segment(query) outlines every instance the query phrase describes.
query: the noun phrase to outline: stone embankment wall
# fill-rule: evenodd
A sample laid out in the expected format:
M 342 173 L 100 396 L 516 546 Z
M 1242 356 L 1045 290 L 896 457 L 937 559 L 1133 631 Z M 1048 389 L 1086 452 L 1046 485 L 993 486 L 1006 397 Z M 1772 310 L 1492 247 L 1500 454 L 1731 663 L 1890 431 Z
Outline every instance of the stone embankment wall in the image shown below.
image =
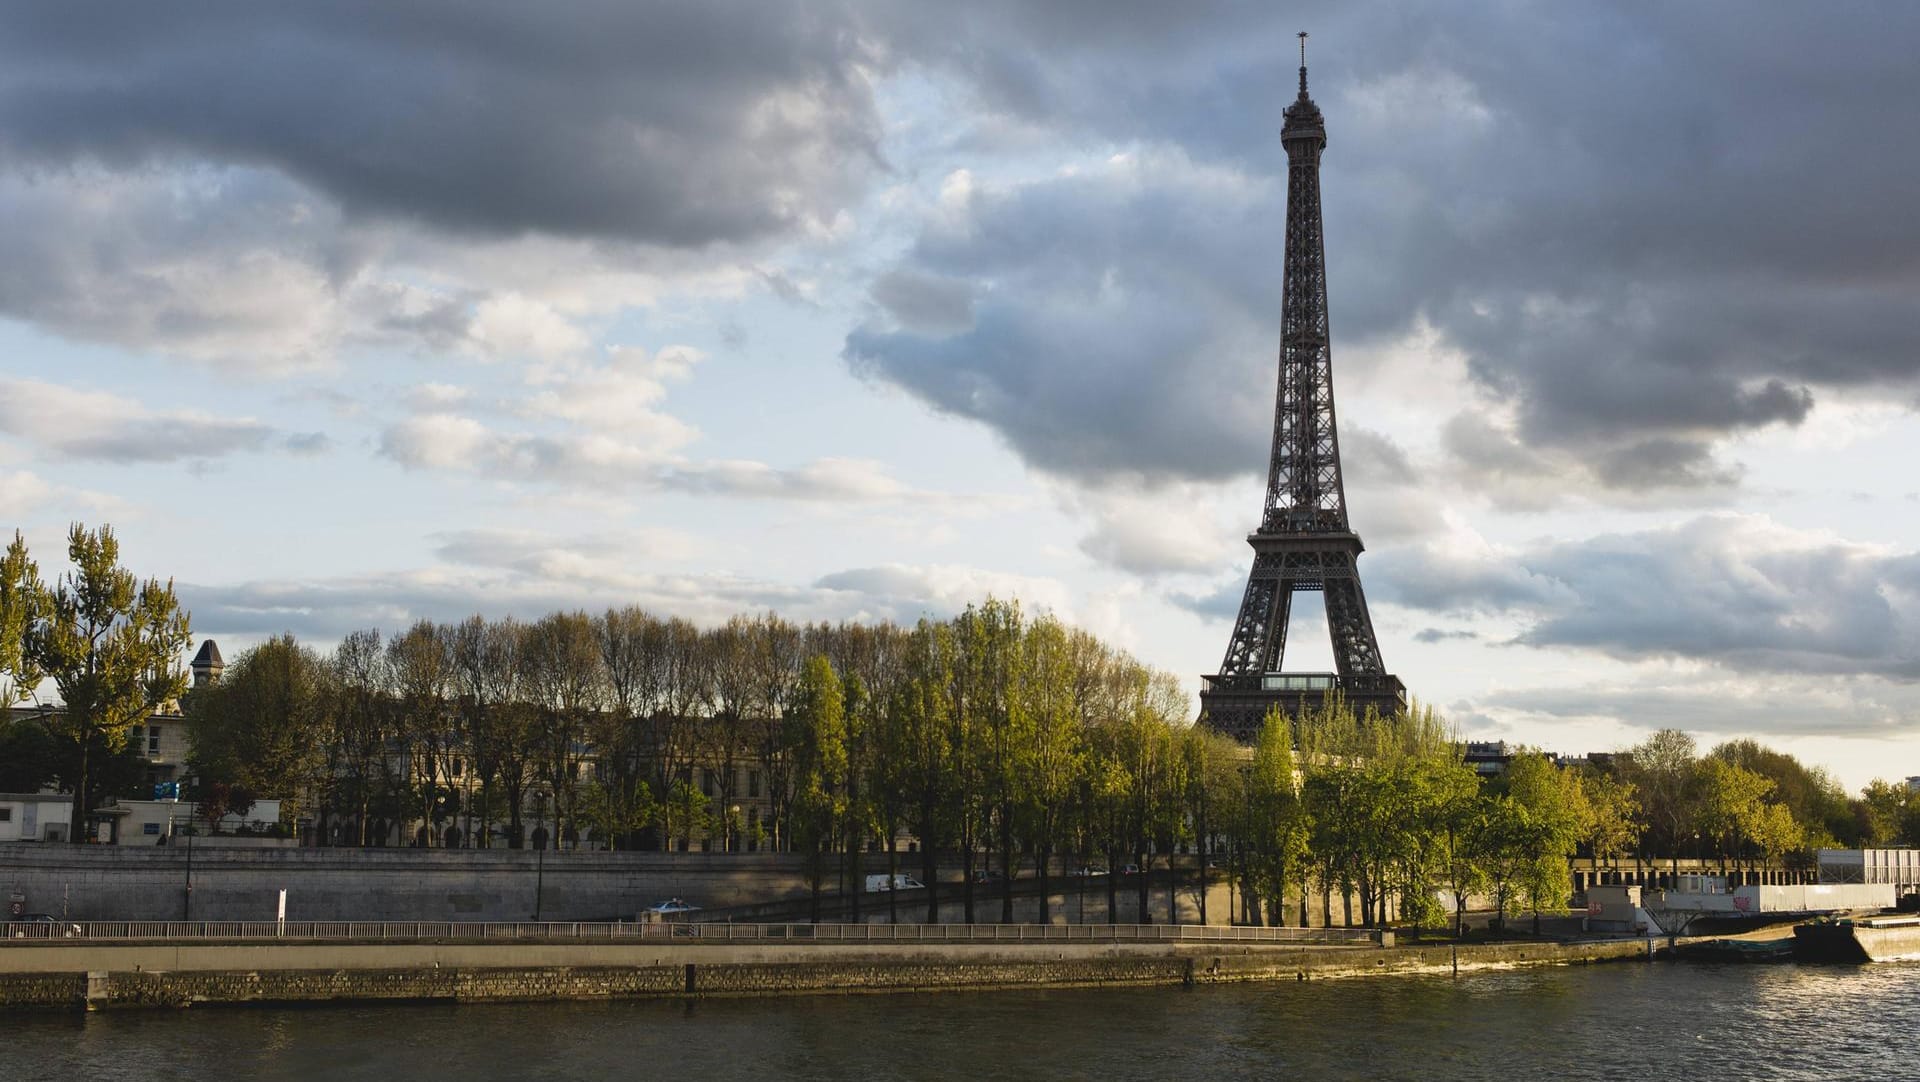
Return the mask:
M 538 889 L 543 920 L 632 919 L 641 909 L 667 897 L 684 897 L 710 909 L 805 895 L 802 858 L 773 854 L 569 853 L 520 850 L 236 849 L 196 846 L 191 857 L 192 920 L 273 920 L 280 889 L 288 890 L 288 920 L 397 920 L 506 921 L 531 919 Z M 186 920 L 188 861 L 186 847 L 115 847 L 0 843 L 0 903 L 13 893 L 25 896 L 25 911 L 50 913 L 72 920 Z
M 306 944 L 119 947 L 58 944 L 0 947 L 0 1006 L 122 1007 L 397 1000 L 485 1001 L 841 993 L 1052 986 L 1173 985 L 1260 980 L 1298 980 L 1424 973 L 1646 957 L 1644 940 L 1582 944 L 1504 944 L 1462 947 L 1278 947 L 1219 944 L 847 946 L 825 945 L 771 947 L 418 944 Z

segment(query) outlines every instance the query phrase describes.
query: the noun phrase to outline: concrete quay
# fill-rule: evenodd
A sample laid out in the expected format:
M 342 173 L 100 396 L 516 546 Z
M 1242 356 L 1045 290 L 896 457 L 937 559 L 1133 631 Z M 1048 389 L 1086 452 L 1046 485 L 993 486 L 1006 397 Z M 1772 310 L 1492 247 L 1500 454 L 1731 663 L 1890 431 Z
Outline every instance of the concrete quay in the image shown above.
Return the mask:
M 1032 942 L 861 945 L 849 943 L 271 942 L 111 944 L 79 941 L 9 944 L 0 949 L 0 1008 L 40 1007 L 86 1009 L 386 1001 L 505 1001 L 864 993 L 1119 985 L 1194 985 L 1243 981 L 1307 980 L 1418 974 L 1647 958 L 1645 939 L 1591 942 L 1378 947 L 1210 942 L 1126 943 Z

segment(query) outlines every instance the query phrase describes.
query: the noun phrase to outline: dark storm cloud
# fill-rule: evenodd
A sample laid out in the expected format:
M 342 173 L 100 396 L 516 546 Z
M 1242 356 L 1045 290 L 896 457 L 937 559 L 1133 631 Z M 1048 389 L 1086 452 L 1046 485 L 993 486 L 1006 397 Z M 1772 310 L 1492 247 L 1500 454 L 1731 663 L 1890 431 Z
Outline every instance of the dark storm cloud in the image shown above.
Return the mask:
M 853 16 L 840 4 L 733 2 L 536 4 L 442 0 L 400 5 L 370 1 L 298 6 L 206 1 L 165 7 L 141 2 L 11 5 L 0 33 L 0 151 L 16 170 L 91 162 L 116 170 L 199 162 L 270 168 L 324 193 L 354 216 L 416 220 L 462 232 L 510 236 L 528 232 L 625 239 L 687 247 L 766 236 L 835 215 L 877 160 L 877 119 L 864 73 L 875 59 Z
M 974 192 L 964 200 L 965 226 L 930 230 L 919 239 L 908 267 L 882 278 L 875 298 L 895 316 L 891 324 L 860 327 L 847 338 L 846 353 L 855 370 L 902 385 L 942 411 L 985 421 L 1031 462 L 1059 474 L 1096 477 L 1121 473 L 1213 479 L 1232 475 L 1265 458 L 1261 448 L 1271 421 L 1271 390 L 1259 395 L 1261 371 L 1270 389 L 1272 345 L 1252 312 L 1267 291 L 1211 269 L 1223 252 L 1250 263 L 1258 260 L 1259 208 L 1272 200 L 1268 187 L 1208 173 L 1177 156 L 1121 163 L 1109 170 L 1041 184 Z M 931 309 L 963 327 L 943 330 L 923 314 Z
M 1548 548 L 1525 558 L 1529 570 L 1566 586 L 1575 600 L 1546 612 L 1518 638 L 1527 645 L 1587 648 L 1622 658 L 1673 657 L 1715 661 L 1737 670 L 1757 672 L 1868 673 L 1904 680 L 1920 680 L 1920 627 L 1914 619 L 1920 597 L 1920 556 L 1890 553 L 1781 529 L 1758 518 L 1714 515 L 1671 530 L 1597 538 Z
M 1906 682 L 1920 681 L 1920 555 L 1892 552 L 1782 527 L 1758 515 L 1709 515 L 1676 527 L 1468 556 L 1448 555 L 1426 547 L 1397 549 L 1368 557 L 1367 580 L 1372 598 L 1411 609 L 1452 615 L 1499 614 L 1522 621 L 1515 645 L 1591 651 L 1626 661 L 1681 660 L 1713 663 L 1735 672 L 1871 675 Z
M 1903 137 L 1920 83 L 1909 45 L 1920 35 L 1920 8 L 1867 4 L 1814 18 L 1793 7 L 1723 4 L 1593 7 L 1522 3 L 1474 11 L 1407 4 L 1308 5 L 1276 19 L 1264 5 L 1216 5 L 1173 19 L 1166 8 L 1022 4 L 917 18 L 910 33 L 925 59 L 973 89 L 981 107 L 1076 141 L 1174 148 L 1204 166 L 1267 180 L 1284 174 L 1277 110 L 1292 95 L 1291 30 L 1314 30 L 1314 88 L 1331 131 L 1324 171 L 1335 350 L 1429 326 L 1466 355 L 1475 382 L 1511 409 L 1520 453 L 1552 452 L 1552 470 L 1594 490 L 1725 487 L 1738 470 L 1715 456 L 1717 441 L 1743 430 L 1802 421 L 1822 390 L 1893 387 L 1909 398 L 1920 361 L 1920 327 L 1909 315 L 1920 280 L 1920 215 L 1908 214 L 1920 143 Z M 941 334 L 869 324 L 847 340 L 851 362 L 945 410 L 989 423 L 1040 467 L 1083 476 L 1133 470 L 1209 477 L 1258 467 L 1277 325 L 1281 194 L 1227 201 L 1173 170 L 1148 179 L 1123 202 L 1088 197 L 1085 170 L 975 197 L 961 226 L 937 222 L 896 271 L 973 280 L 980 314 L 968 329 Z M 1154 421 L 1119 448 L 1110 432 L 1145 411 Z M 1146 208 L 1202 228 L 1155 232 Z M 1225 302 L 1232 308 L 1181 326 L 1181 315 Z M 1026 269 L 1036 260 L 1070 273 L 1046 279 Z M 1060 244 L 1109 237 L 1066 257 Z

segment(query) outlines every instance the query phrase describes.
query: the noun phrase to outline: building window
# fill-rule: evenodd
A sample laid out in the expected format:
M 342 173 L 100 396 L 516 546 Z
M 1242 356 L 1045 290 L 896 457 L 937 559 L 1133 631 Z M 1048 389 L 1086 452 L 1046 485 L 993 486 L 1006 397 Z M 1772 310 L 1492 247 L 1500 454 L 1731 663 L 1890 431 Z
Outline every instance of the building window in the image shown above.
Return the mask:
M 714 796 L 714 782 L 715 772 L 710 769 L 702 769 L 701 774 L 701 790 L 704 795 L 710 798 Z
M 143 834 L 146 836 L 158 836 L 161 832 L 161 825 L 158 823 L 145 823 L 143 826 Z
M 462 777 L 464 773 L 464 765 L 461 758 L 455 757 L 452 762 L 452 776 L 456 778 Z
M 13 815 L 13 809 L 10 807 L 0 807 L 0 822 L 8 822 L 12 821 Z
M 758 798 L 761 794 L 761 775 L 759 770 L 750 770 L 748 774 L 748 798 Z
M 161 729 L 157 726 L 150 726 L 147 731 L 147 748 L 149 756 L 158 756 L 160 749 Z

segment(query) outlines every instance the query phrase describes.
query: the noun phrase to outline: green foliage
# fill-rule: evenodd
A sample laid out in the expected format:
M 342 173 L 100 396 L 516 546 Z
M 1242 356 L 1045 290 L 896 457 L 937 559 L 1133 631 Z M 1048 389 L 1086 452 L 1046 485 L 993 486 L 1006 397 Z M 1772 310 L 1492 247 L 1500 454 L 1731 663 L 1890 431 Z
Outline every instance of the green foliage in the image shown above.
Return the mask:
M 178 699 L 187 685 L 179 660 L 189 641 L 188 616 L 178 608 L 171 582 L 139 581 L 119 564 L 119 543 L 109 526 L 91 532 L 77 523 L 70 529 L 68 555 L 73 567 L 46 596 L 36 620 L 25 628 L 23 652 L 28 664 L 54 683 L 64 704 L 57 728 L 79 751 L 72 778 L 75 822 L 84 822 L 93 804 L 89 768 L 96 744 L 111 752 L 124 749 L 128 730 L 162 704 Z M 86 840 L 84 830 L 71 832 L 76 843 Z
M 579 819 L 594 831 L 596 836 L 608 840 L 610 847 L 618 849 L 621 839 L 645 828 L 657 819 L 659 810 L 653 802 L 649 790 L 643 786 L 626 787 L 606 785 L 595 779 L 582 788 L 579 799 Z M 688 809 L 685 821 L 697 822 L 703 809 L 698 802 L 707 799 L 690 785 L 685 786 L 692 794 L 684 798 Z
M 226 668 L 219 683 L 193 690 L 184 701 L 193 773 L 204 782 L 224 783 L 282 799 L 282 813 L 290 819 L 305 813 L 300 801 L 319 784 L 326 736 L 327 666 L 315 652 L 296 643 L 291 635 L 282 635 L 246 651 Z
M 795 750 L 794 830 L 803 847 L 814 851 L 825 845 L 844 810 L 848 763 L 843 687 L 825 656 L 816 656 L 806 663 L 790 714 L 791 733 L 790 744 Z
M 30 629 L 46 617 L 49 596 L 39 578 L 37 565 L 29 556 L 23 537 L 17 530 L 4 556 L 0 558 L 0 710 L 5 710 L 33 691 L 43 677 L 36 658 L 26 649 Z
M 1529 752 L 1513 757 L 1503 777 L 1505 793 L 1500 812 L 1502 818 L 1501 841 L 1515 850 L 1505 855 L 1518 895 L 1538 915 L 1542 909 L 1563 907 L 1571 890 L 1569 862 L 1590 825 L 1576 772 L 1558 766 L 1542 753 Z
M 1584 804 L 1585 829 L 1582 840 L 1597 863 L 1612 863 L 1635 845 L 1641 835 L 1640 809 L 1635 787 L 1631 782 L 1606 774 L 1594 772 L 1579 775 L 1577 779 Z
M 1676 854 L 1693 833 L 1696 795 L 1697 745 L 1690 735 L 1675 729 L 1662 729 L 1620 755 L 1623 779 L 1636 787 L 1645 813 L 1646 837 L 1652 852 L 1671 855 Z
M 32 718 L 15 721 L 0 713 L 0 792 L 33 793 L 53 782 L 60 774 L 62 747 L 41 719 Z
M 1284 716 L 1275 711 L 1268 714 L 1255 741 L 1246 774 L 1246 821 L 1243 826 L 1247 858 L 1245 862 L 1254 897 L 1264 899 L 1271 915 L 1267 923 L 1282 924 L 1287 887 L 1303 882 L 1313 823 L 1300 790 L 1300 778 L 1294 757 L 1292 726 Z

